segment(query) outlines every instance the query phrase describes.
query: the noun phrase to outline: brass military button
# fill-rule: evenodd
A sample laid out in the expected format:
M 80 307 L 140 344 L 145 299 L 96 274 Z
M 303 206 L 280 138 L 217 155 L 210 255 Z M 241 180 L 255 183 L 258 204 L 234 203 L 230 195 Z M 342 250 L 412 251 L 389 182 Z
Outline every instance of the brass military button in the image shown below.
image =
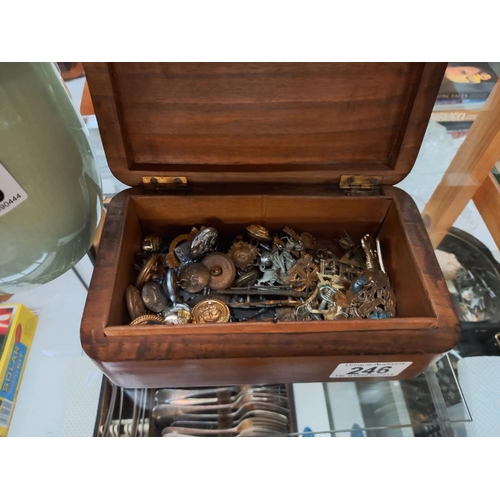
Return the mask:
M 204 289 L 208 284 L 211 277 L 209 269 L 203 263 L 190 263 L 183 268 L 179 274 L 179 282 L 178 280 L 179 287 L 189 293 L 197 293 Z
M 142 299 L 147 308 L 155 313 L 159 313 L 166 308 L 168 302 L 166 297 L 163 292 L 160 284 L 152 281 L 145 284 L 142 289 L 141 293 Z
M 195 258 L 200 258 L 211 250 L 215 249 L 217 242 L 218 237 L 218 233 L 216 229 L 212 227 L 204 228 L 194 237 L 191 243 L 191 255 Z
M 192 310 L 193 322 L 196 323 L 219 323 L 228 322 L 230 317 L 230 311 L 228 306 L 223 301 L 212 299 L 205 299 L 197 304 Z
M 136 283 L 136 288 L 141 289 L 144 285 L 144 284 L 150 280 L 152 276 L 158 272 L 161 266 L 160 259 L 160 254 L 156 254 L 151 256 L 146 263 L 142 268 L 137 278 Z
M 127 308 L 132 321 L 139 317 L 147 314 L 147 310 L 141 297 L 141 294 L 137 288 L 133 285 L 129 285 L 126 290 L 126 298 Z
M 236 268 L 234 263 L 228 255 L 219 252 L 215 252 L 205 257 L 202 261 L 202 264 L 208 268 L 210 272 L 210 279 L 208 285 L 212 290 L 223 290 L 230 287 L 233 283 L 236 277 Z
M 260 241 L 265 241 L 263 242 L 271 241 L 272 239 L 267 229 L 260 225 L 253 224 L 246 227 L 246 229 L 250 236 Z
M 159 324 L 163 324 L 163 320 L 164 319 L 159 316 L 151 314 L 147 314 L 139 317 L 134 320 L 130 323 L 131 326 L 148 325 Z
M 164 319 L 164 323 L 173 325 L 184 324 L 191 322 L 192 316 L 190 308 L 185 304 L 178 304 L 175 306 L 169 307 L 162 311 L 162 315 Z
M 253 285 L 257 281 L 260 276 L 260 272 L 256 269 L 253 269 L 249 271 L 242 274 L 238 277 L 234 283 L 235 288 L 236 287 L 240 287 Z
M 160 251 L 162 244 L 162 239 L 158 236 L 154 234 L 150 234 L 144 238 L 142 244 L 142 248 L 144 252 L 156 252 Z
M 179 293 L 178 278 L 177 273 L 174 269 L 170 268 L 165 274 L 163 282 L 163 290 L 165 294 L 169 298 L 173 305 L 177 305 L 180 300 Z

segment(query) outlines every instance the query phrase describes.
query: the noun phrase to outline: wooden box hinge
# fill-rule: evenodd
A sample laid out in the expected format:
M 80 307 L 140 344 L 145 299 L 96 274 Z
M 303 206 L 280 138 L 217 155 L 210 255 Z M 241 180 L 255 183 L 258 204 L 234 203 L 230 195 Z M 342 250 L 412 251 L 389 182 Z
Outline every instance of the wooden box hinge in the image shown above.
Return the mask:
M 344 194 L 348 196 L 373 196 L 382 194 L 383 176 L 349 175 L 342 175 L 340 178 L 340 189 L 343 190 Z
M 174 191 L 181 190 L 186 188 L 188 183 L 187 177 L 176 177 L 154 176 L 143 176 L 142 180 L 143 188 L 148 191 Z

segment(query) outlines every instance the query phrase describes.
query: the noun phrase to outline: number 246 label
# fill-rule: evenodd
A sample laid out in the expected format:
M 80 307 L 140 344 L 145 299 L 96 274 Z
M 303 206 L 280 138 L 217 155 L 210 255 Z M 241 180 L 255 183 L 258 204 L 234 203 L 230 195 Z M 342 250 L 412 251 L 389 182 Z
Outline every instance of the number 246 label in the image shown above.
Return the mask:
M 330 378 L 355 378 L 378 377 L 393 377 L 401 373 L 405 369 L 413 363 L 411 362 L 387 362 L 383 363 L 347 363 L 339 364 L 330 376 Z

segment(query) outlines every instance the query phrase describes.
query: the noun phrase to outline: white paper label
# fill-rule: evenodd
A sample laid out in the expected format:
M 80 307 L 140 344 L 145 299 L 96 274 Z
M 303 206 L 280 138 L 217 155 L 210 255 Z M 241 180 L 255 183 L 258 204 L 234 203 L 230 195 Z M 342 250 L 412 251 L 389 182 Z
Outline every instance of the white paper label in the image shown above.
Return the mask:
M 339 364 L 329 378 L 345 378 L 350 379 L 355 378 L 378 377 L 393 377 L 400 374 L 405 369 L 413 363 L 411 362 L 375 362 L 370 363 L 347 363 Z
M 0 217 L 6 214 L 17 207 L 28 198 L 27 194 L 18 183 L 10 174 L 0 162 Z

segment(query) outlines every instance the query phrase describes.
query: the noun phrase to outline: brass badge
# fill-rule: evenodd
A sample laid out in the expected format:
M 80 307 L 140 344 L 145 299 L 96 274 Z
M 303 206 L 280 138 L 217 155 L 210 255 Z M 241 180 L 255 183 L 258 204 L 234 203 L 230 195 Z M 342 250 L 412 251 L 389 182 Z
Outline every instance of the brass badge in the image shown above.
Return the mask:
M 291 286 L 295 289 L 300 291 L 309 290 L 313 290 L 315 287 L 317 282 L 318 266 L 315 264 L 311 255 L 307 254 L 300 258 L 297 262 L 287 273 L 282 279 L 283 283 Z
M 192 228 L 191 232 L 188 234 L 184 234 L 180 235 L 173 239 L 169 247 L 169 251 L 166 257 L 165 262 L 168 268 L 176 268 L 181 266 L 181 262 L 178 259 L 175 253 L 175 248 L 180 244 L 187 241 L 192 241 L 199 232 L 196 228 Z
M 357 315 L 361 318 L 368 319 L 391 318 L 396 316 L 396 296 L 387 274 L 380 269 L 384 267 L 380 253 L 380 244 L 378 246 L 379 252 L 377 252 L 376 243 L 371 236 L 365 235 L 361 241 L 365 256 L 366 270 L 362 271 L 352 283 L 347 295 L 347 299 L 351 308 L 356 309 Z
M 301 232 L 300 239 L 301 239 L 305 249 L 312 250 L 316 249 L 316 241 L 314 237 L 311 234 L 307 232 L 303 232 L 302 234 Z
M 239 269 L 245 269 L 252 265 L 257 256 L 258 252 L 256 247 L 250 244 L 243 241 L 235 241 L 228 251 L 229 258 L 230 256 L 234 263 Z

